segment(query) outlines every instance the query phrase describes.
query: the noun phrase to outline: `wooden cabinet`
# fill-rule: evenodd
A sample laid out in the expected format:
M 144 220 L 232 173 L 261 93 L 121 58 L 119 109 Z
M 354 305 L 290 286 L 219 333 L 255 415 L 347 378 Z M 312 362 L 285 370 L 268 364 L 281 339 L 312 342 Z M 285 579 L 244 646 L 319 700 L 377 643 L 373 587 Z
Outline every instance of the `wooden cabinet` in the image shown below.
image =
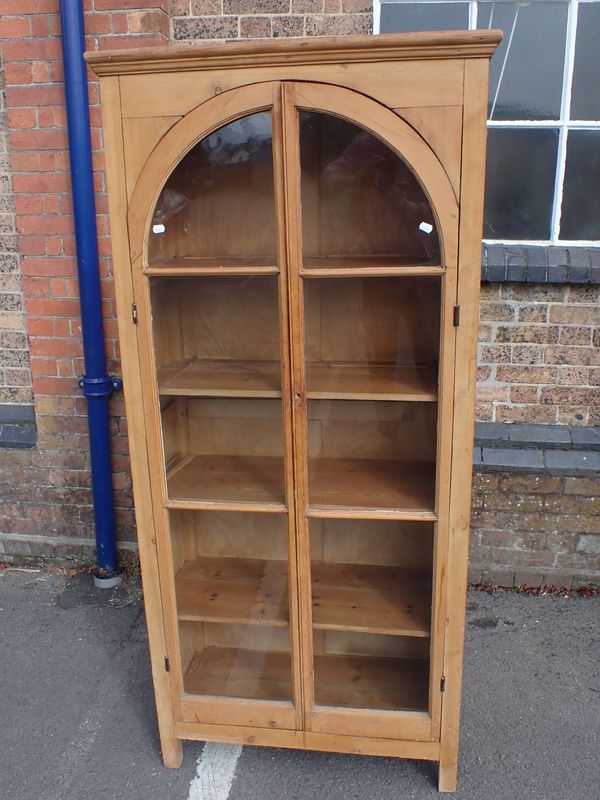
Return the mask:
M 141 562 L 163 755 L 167 766 L 179 766 L 182 739 L 210 740 L 427 759 L 440 762 L 440 789 L 453 790 L 456 779 L 469 512 L 488 60 L 501 35 L 487 31 L 240 44 L 88 55 L 101 81 L 114 265 Z

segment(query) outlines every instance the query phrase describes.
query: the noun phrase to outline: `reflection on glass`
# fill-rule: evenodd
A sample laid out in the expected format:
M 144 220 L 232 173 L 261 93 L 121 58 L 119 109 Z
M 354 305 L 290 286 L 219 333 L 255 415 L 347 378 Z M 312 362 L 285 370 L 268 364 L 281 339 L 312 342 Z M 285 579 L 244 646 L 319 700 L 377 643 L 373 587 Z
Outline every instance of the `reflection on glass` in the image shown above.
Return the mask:
M 432 209 L 417 179 L 403 160 L 378 138 L 346 120 L 315 112 L 300 112 L 301 180 L 304 266 L 370 266 L 376 264 L 439 263 L 439 245 Z
M 439 339 L 440 287 L 438 278 L 392 278 L 333 278 L 305 282 L 306 381 L 308 402 L 309 502 L 312 507 L 346 507 L 433 510 L 437 403 L 437 370 Z
M 469 28 L 469 3 L 465 2 L 447 3 L 410 3 L 386 2 L 381 4 L 380 33 L 394 33 L 418 31 L 435 31 L 455 29 L 461 30 Z
M 501 120 L 516 120 L 559 119 L 564 64 L 568 2 L 564 1 L 521 3 L 480 0 L 478 4 L 477 28 L 499 28 L 503 30 L 504 36 L 490 63 L 490 89 L 489 118 Z M 543 42 L 543 46 L 531 46 L 537 42 Z
M 172 511 L 170 520 L 184 688 L 187 694 L 275 700 L 291 700 L 291 676 L 286 517 L 275 514 L 260 514 Z
M 155 278 L 151 280 L 151 293 L 154 343 L 169 498 L 177 500 L 197 500 L 221 503 L 283 503 L 283 442 L 277 286 L 277 277 L 218 277 Z
M 600 70 L 600 3 L 579 3 L 578 8 L 577 31 L 571 100 L 571 120 L 600 120 L 600 85 L 598 78 Z
M 275 265 L 275 220 L 271 112 L 259 112 L 234 121 L 220 128 L 202 140 L 182 159 L 169 178 L 159 197 L 152 220 L 149 244 L 149 264 L 154 265 L 167 265 L 175 259 L 202 259 L 208 263 L 226 264 L 240 260 L 249 263 Z
M 488 130 L 485 215 L 484 220 L 484 239 L 549 239 L 551 218 L 558 143 L 558 129 L 503 129 L 493 128 Z
M 600 183 L 600 130 L 571 130 L 568 134 L 560 232 L 560 238 L 568 240 L 600 240 L 600 194 L 598 190 Z

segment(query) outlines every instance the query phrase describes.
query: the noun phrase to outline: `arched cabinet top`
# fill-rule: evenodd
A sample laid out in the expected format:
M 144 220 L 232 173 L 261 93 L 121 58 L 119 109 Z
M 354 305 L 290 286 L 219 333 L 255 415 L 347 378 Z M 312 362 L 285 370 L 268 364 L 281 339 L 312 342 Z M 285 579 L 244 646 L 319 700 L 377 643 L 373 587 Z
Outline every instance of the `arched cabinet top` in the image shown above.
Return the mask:
M 340 118 L 374 136 L 398 156 L 416 177 L 432 210 L 444 266 L 452 268 L 456 259 L 456 232 L 458 217 L 458 204 L 448 176 L 433 150 L 414 129 L 391 110 L 358 92 L 330 84 L 275 81 L 251 84 L 217 95 L 188 113 L 163 136 L 151 153 L 142 170 L 131 197 L 128 216 L 132 262 L 138 266 L 150 235 L 150 229 L 157 202 L 165 185 L 183 159 L 204 139 L 233 121 L 262 111 L 283 108 L 283 114 L 292 107 L 302 111 L 311 111 Z M 287 136 L 298 135 L 288 128 Z

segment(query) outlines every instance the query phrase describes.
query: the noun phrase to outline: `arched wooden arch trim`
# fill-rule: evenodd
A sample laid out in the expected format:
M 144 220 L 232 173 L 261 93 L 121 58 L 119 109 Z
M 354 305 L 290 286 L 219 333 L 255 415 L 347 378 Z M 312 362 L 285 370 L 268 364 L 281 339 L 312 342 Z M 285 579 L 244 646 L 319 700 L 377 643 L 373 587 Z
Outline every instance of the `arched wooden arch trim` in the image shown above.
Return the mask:
M 295 82 L 285 84 L 286 102 L 304 110 L 319 111 L 341 117 L 374 134 L 399 155 L 414 173 L 421 185 L 430 204 L 437 223 L 443 265 L 449 268 L 456 267 L 458 223 L 458 203 L 448 175 L 435 153 L 415 130 L 391 110 L 361 93 L 341 87 L 328 84 Z
M 131 259 L 134 264 L 142 254 L 147 240 L 151 214 L 155 206 L 162 188 L 181 159 L 201 140 L 215 130 L 237 118 L 273 107 L 275 92 L 279 90 L 280 82 L 265 82 L 240 87 L 223 93 L 203 103 L 187 114 L 167 132 L 154 149 L 146 162 L 133 191 L 128 212 L 128 220 L 130 235 Z
M 456 268 L 457 249 L 458 203 L 449 179 L 441 163 L 433 151 L 413 128 L 391 110 L 356 91 L 324 83 L 264 82 L 239 87 L 212 98 L 190 112 L 171 128 L 155 147 L 145 164 L 132 194 L 128 215 L 132 263 L 137 262 L 144 251 L 151 215 L 163 186 L 178 163 L 198 142 L 216 129 L 237 118 L 273 107 L 280 88 L 284 86 L 285 104 L 292 104 L 298 108 L 326 113 L 341 117 L 372 133 L 383 141 L 403 159 L 415 174 L 422 186 L 436 219 L 444 267 Z

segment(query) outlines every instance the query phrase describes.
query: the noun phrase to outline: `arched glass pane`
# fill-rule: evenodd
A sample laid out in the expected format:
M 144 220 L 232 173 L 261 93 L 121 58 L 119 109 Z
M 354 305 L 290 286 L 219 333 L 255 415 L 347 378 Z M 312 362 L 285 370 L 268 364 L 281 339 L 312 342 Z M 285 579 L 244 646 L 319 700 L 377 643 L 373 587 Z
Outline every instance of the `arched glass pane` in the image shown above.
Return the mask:
M 201 263 L 225 265 L 239 262 L 256 266 L 275 264 L 275 218 L 271 112 L 260 112 L 236 120 L 218 129 L 199 142 L 177 165 L 161 192 L 152 220 L 149 245 L 149 264 L 162 266 Z
M 300 112 L 301 187 L 302 199 L 304 267 L 359 266 L 417 264 L 437 264 L 440 258 L 438 236 L 431 206 L 418 180 L 405 162 L 380 139 L 347 120 L 318 112 Z

